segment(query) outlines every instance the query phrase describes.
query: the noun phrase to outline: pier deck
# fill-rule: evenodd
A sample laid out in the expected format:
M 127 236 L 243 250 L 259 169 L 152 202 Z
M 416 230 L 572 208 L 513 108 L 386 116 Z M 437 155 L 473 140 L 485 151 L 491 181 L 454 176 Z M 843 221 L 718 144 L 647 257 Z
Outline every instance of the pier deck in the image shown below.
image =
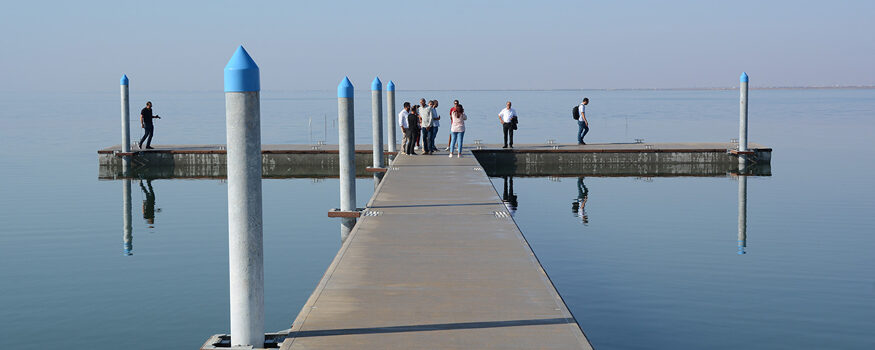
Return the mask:
M 554 287 L 493 187 L 486 173 L 469 151 L 464 157 L 451 159 L 444 155 L 399 156 L 392 164 L 361 217 L 295 321 L 288 338 L 281 345 L 280 349 L 412 349 L 416 348 L 497 349 L 591 349 L 590 344 Z

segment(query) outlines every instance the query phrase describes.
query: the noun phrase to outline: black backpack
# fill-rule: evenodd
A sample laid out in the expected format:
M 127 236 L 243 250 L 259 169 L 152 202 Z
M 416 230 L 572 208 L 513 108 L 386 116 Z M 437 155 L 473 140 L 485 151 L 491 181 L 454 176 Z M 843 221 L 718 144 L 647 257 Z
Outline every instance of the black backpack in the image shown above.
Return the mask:
M 573 119 L 578 120 L 580 119 L 579 108 L 579 106 L 574 106 L 572 111 Z

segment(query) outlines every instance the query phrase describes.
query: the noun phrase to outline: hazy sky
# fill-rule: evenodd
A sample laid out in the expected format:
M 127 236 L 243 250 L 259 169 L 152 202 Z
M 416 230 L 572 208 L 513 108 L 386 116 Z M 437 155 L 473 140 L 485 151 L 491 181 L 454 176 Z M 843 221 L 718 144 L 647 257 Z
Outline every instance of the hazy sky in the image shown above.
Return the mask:
M 395 81 L 399 89 L 571 89 L 714 87 L 735 86 L 742 70 L 750 73 L 752 86 L 875 85 L 875 1 L 530 1 L 232 1 L 173 1 L 8 1 L 0 14 L 0 91 L 114 91 L 122 72 L 130 76 L 133 89 L 150 90 L 222 90 L 222 69 L 238 45 L 243 44 L 261 68 L 263 90 L 333 89 L 346 74 L 358 88 L 366 89 L 374 76 Z

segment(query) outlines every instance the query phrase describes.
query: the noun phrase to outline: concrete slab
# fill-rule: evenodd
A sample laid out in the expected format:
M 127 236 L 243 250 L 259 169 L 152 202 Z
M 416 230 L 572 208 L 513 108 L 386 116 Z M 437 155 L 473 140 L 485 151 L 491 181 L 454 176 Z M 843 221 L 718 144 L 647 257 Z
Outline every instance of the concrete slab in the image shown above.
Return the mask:
M 463 349 L 592 349 L 588 341 L 541 266 L 482 169 L 469 151 L 464 158 L 451 158 L 442 155 L 398 156 L 367 206 L 376 216 L 362 216 L 294 323 L 289 336 L 281 345 L 281 349 L 416 349 L 420 348 Z

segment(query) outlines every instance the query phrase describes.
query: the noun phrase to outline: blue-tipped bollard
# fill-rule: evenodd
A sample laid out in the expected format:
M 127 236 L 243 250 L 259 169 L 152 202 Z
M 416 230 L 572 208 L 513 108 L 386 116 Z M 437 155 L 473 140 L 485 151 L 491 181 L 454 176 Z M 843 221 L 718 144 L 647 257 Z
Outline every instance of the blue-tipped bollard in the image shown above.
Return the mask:
M 740 75 L 740 116 L 738 148 L 739 152 L 748 152 L 748 86 L 749 78 L 745 71 Z M 741 168 L 744 168 L 747 158 L 745 154 L 739 154 L 739 164 Z
M 122 135 L 121 152 L 128 153 L 131 151 L 130 146 L 131 145 L 130 138 L 130 114 L 129 91 L 129 80 L 127 76 L 123 75 L 120 80 L 121 106 L 121 117 Z M 130 156 L 122 156 L 123 173 L 127 176 L 130 166 Z
M 375 77 L 371 85 L 372 109 L 372 116 L 373 158 L 373 168 L 384 168 L 384 155 L 382 127 L 382 84 L 378 77 Z
M 132 212 L 131 189 L 131 179 L 128 178 L 123 180 L 123 231 L 124 255 L 128 256 L 132 255 Z
M 739 175 L 738 180 L 739 181 L 738 188 L 738 254 L 740 255 L 745 254 L 744 248 L 746 247 L 746 221 L 747 205 L 746 201 L 747 197 L 747 176 Z
M 339 153 L 340 207 L 341 211 L 356 211 L 355 179 L 354 128 L 354 87 L 346 76 L 338 86 L 338 111 Z M 344 241 L 351 231 L 355 224 L 355 218 L 342 218 L 341 229 L 341 240 Z
M 387 140 L 389 153 L 397 153 L 396 136 L 395 107 L 395 86 L 394 82 L 390 80 L 386 87 L 387 97 L 387 123 L 388 131 L 387 129 L 388 138 Z
M 264 284 L 263 261 L 262 192 L 262 163 L 260 129 L 260 69 L 241 45 L 228 62 L 224 70 L 224 85 L 226 104 L 228 212 L 229 228 L 230 321 L 231 346 L 250 346 L 261 349 L 264 345 L 264 312 L 263 289 Z

